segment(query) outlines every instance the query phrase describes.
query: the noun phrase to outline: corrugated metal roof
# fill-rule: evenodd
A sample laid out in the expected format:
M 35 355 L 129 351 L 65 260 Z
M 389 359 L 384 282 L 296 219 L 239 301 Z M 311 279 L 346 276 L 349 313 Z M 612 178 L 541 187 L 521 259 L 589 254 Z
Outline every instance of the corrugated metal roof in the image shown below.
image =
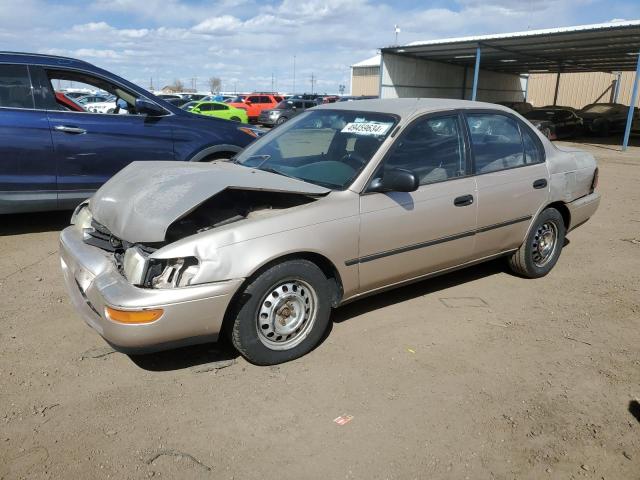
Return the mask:
M 474 65 L 476 48 L 481 46 L 481 65 L 483 69 L 519 74 L 533 72 L 603 71 L 634 70 L 640 45 L 640 20 L 632 20 L 598 24 L 488 35 L 462 37 L 415 42 L 402 46 L 383 48 L 382 53 L 393 53 L 461 65 Z
M 375 56 L 351 65 L 352 69 L 354 67 L 376 67 L 380 66 L 381 57 L 380 53 Z

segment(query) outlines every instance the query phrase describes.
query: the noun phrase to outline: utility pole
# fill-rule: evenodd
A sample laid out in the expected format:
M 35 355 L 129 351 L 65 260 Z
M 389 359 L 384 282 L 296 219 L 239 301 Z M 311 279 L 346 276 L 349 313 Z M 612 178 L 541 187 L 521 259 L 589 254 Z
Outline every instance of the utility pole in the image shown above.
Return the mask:
M 311 75 L 311 94 L 315 93 L 314 92 L 314 83 L 316 79 L 313 73 Z
M 150 77 L 150 85 L 149 90 L 153 92 L 154 89 L 153 84 L 153 77 Z
M 396 24 L 394 25 L 395 37 L 395 43 L 394 45 L 398 46 L 398 35 L 400 32 L 400 28 L 398 24 Z
M 274 89 L 274 75 L 272 71 L 271 76 L 271 92 L 272 92 L 276 91 Z
M 290 93 L 295 94 L 296 92 L 296 55 L 294 55 L 293 58 L 293 91 Z

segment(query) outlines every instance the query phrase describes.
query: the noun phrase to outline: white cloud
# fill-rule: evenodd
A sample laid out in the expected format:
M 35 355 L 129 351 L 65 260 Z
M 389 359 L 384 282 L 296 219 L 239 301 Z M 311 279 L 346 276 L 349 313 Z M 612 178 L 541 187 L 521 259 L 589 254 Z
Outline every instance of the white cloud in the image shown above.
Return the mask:
M 399 41 L 403 43 L 434 38 L 520 30 L 578 24 L 581 13 L 602 7 L 604 0 L 454 0 L 450 7 L 437 7 L 415 1 L 411 7 L 389 0 L 276 0 L 265 2 L 254 0 L 213 0 L 188 3 L 184 0 L 94 0 L 81 5 L 73 0 L 60 0 L 54 3 L 43 0 L 20 0 L 20 9 L 8 0 L 0 0 L 0 35 L 4 49 L 39 51 L 83 58 L 147 86 L 152 75 L 155 85 L 168 83 L 178 77 L 188 84 L 197 76 L 203 89 L 207 77 L 220 76 L 226 89 L 237 83 L 241 90 L 270 89 L 272 72 L 281 89 L 290 89 L 293 82 L 293 56 L 296 55 L 296 85 L 298 90 L 309 90 L 311 73 L 315 75 L 322 89 L 335 92 L 338 84 L 349 82 L 349 65 L 375 54 L 377 48 L 391 44 L 394 40 L 393 26 L 397 23 L 401 28 Z M 631 18 L 640 16 L 639 4 L 633 11 L 607 8 L 605 15 Z

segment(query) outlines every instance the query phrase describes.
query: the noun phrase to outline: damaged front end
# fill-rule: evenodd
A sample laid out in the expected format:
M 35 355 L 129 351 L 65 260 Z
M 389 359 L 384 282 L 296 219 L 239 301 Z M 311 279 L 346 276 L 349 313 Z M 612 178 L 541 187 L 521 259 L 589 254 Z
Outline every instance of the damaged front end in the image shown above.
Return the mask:
M 81 204 L 72 217 L 72 222 L 83 232 L 83 242 L 111 253 L 119 272 L 133 285 L 144 288 L 161 289 L 184 287 L 190 286 L 197 277 L 202 260 L 194 256 L 175 258 L 156 258 L 152 255 L 160 249 L 184 238 L 238 222 L 274 214 L 283 210 L 307 204 L 317 200 L 317 196 L 296 193 L 228 188 L 216 194 L 167 226 L 164 240 L 156 242 L 132 242 L 114 235 L 106 226 L 100 223 L 92 216 L 88 203 Z

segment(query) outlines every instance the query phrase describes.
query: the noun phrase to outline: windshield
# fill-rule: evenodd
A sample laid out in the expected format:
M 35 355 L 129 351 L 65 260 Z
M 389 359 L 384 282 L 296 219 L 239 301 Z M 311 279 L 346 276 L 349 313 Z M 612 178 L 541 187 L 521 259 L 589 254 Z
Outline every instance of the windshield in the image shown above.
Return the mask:
M 558 111 L 554 110 L 535 110 L 528 112 L 524 115 L 526 119 L 543 120 L 552 120 L 557 115 Z
M 194 108 L 199 102 L 195 101 L 191 101 L 181 106 L 183 107 L 180 107 L 184 110 L 190 110 Z
M 290 109 L 293 107 L 293 103 L 294 102 L 285 100 L 280 102 L 273 108 L 278 109 Z
M 591 113 L 606 113 L 612 110 L 613 108 L 612 106 L 606 105 L 595 105 L 587 107 L 582 111 L 586 112 Z
M 284 175 L 336 190 L 345 189 L 351 184 L 366 165 L 392 130 L 396 122 L 396 117 L 387 114 L 342 110 L 319 110 L 306 112 L 289 121 L 249 147 L 236 157 L 236 162 L 242 165 Z

